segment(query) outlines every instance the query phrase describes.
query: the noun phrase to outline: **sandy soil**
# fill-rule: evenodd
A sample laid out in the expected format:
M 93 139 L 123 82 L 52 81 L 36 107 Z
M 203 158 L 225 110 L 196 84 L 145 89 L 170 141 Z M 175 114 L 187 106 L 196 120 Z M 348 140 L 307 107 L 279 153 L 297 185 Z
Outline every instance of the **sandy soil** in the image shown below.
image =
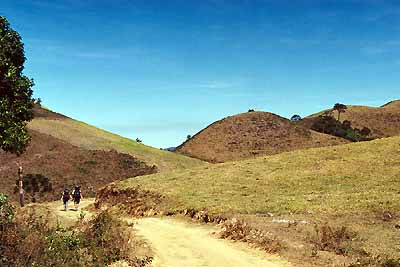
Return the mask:
M 277 257 L 249 247 L 246 244 L 219 239 L 214 235 L 220 229 L 216 226 L 204 225 L 197 225 L 173 218 L 144 218 L 140 219 L 124 218 L 127 222 L 133 222 L 133 228 L 137 234 L 147 241 L 154 252 L 155 256 L 152 265 L 154 267 L 219 267 L 223 266 L 242 267 L 282 267 L 290 265 Z M 71 225 L 79 219 L 81 212 L 85 213 L 86 218 L 91 215 L 86 209 L 93 203 L 94 199 L 83 199 L 81 203 L 78 211 L 73 210 L 73 204 L 68 211 L 64 211 L 61 201 L 42 204 L 52 211 L 52 212 L 64 226 Z
M 227 240 L 217 239 L 212 233 L 219 230 L 215 227 L 194 225 L 175 219 L 167 218 L 144 218 L 136 221 L 135 227 L 139 235 L 149 242 L 155 254 L 153 265 L 155 267 L 181 267 L 185 266 L 198 267 L 202 266 L 213 267 L 229 266 L 236 267 L 273 267 L 290 266 L 276 257 L 267 255 L 263 252 L 250 248 L 244 244 L 231 242 Z
M 84 213 L 85 219 L 89 219 L 92 214 L 86 210 L 90 205 L 94 203 L 94 198 L 83 198 L 80 204 L 78 210 L 75 211 L 73 201 L 70 201 L 69 206 L 67 211 L 64 211 L 64 207 L 62 201 L 58 201 L 39 204 L 42 205 L 51 211 L 51 214 L 55 216 L 61 224 L 66 227 L 72 225 L 79 220 L 80 216 Z

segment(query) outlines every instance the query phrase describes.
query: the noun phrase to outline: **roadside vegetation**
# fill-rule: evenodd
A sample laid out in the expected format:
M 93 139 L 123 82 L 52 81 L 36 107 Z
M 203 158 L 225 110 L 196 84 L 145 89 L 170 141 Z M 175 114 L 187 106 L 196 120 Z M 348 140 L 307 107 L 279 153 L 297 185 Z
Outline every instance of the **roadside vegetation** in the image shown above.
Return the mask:
M 150 251 L 143 252 L 143 243 L 136 240 L 132 230 L 124 223 L 114 218 L 107 212 L 102 212 L 89 221 L 83 219 L 85 215 L 81 215 L 81 221 L 71 227 L 66 228 L 60 224 L 54 224 L 49 215 L 34 209 L 34 206 L 27 207 L 16 212 L 14 207 L 9 202 L 5 195 L 0 194 L 0 266 L 9 267 L 15 267 L 38 266 L 42 267 L 59 266 L 73 267 L 86 266 L 101 267 L 108 266 L 114 263 L 123 261 L 133 267 L 145 266 L 151 262 Z

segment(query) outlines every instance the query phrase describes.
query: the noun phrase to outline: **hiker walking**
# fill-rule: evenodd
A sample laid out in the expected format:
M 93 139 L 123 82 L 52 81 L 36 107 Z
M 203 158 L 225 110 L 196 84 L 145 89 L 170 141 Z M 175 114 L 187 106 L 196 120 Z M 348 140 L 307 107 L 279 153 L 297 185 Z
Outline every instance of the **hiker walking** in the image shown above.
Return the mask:
M 70 194 L 68 187 L 67 189 L 66 187 L 62 193 L 62 198 L 61 198 L 63 202 L 64 206 L 64 211 L 67 211 L 68 207 L 68 203 L 71 197 Z
M 18 178 L 19 194 L 19 198 L 20 206 L 23 207 L 24 205 L 24 197 L 23 180 L 23 171 L 22 166 L 19 166 L 18 171 Z
M 82 199 L 82 195 L 80 186 L 75 186 L 74 191 L 73 189 L 72 198 L 73 196 L 75 210 L 78 210 L 80 201 Z

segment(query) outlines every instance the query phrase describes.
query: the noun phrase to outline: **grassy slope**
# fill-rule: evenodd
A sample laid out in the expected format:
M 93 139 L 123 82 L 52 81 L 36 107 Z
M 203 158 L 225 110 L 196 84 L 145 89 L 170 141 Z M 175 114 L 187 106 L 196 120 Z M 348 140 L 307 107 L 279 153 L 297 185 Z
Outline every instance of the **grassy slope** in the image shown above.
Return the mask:
M 155 164 L 161 171 L 189 168 L 204 165 L 204 162 L 181 155 L 154 148 L 141 144 L 127 138 L 122 137 L 97 128 L 93 126 L 69 118 L 61 119 L 50 119 L 38 118 L 29 123 L 29 128 L 33 129 L 39 132 L 47 134 L 63 140 L 74 145 L 82 147 L 86 149 L 102 149 L 109 150 L 114 149 L 118 151 L 130 154 L 145 162 L 150 165 Z
M 364 242 L 363 249 L 374 255 L 387 255 L 394 258 L 400 255 L 400 238 L 392 220 L 386 223 L 381 215 L 388 210 L 395 218 L 400 219 L 399 189 L 400 185 L 400 136 L 372 141 L 337 146 L 294 151 L 256 159 L 208 166 L 165 174 L 158 174 L 121 181 L 117 185 L 122 188 L 140 185 L 144 188 L 157 191 L 175 200 L 167 205 L 174 209 L 193 208 L 199 209 L 206 208 L 213 213 L 228 213 L 239 214 L 252 224 L 276 234 L 282 238 L 295 244 L 301 243 L 306 244 L 313 224 L 291 228 L 273 223 L 273 218 L 304 220 L 314 223 L 328 222 L 336 227 L 344 225 L 357 232 Z M 303 255 L 311 255 L 310 250 L 302 252 L 297 249 L 287 251 L 282 255 L 301 266 L 327 266 L 334 263 L 343 267 L 342 258 L 326 254 L 324 257 L 311 258 Z M 269 212 L 276 215 L 272 218 L 261 215 Z
M 346 213 L 350 212 L 375 211 L 383 209 L 400 211 L 400 202 L 398 198 L 400 183 L 399 175 L 400 171 L 400 155 L 399 151 L 400 137 L 393 137 L 369 142 L 357 143 L 332 147 L 316 148 L 285 153 L 251 160 L 221 164 L 165 174 L 159 174 L 122 181 L 119 185 L 124 186 L 140 185 L 146 188 L 162 192 L 179 200 L 182 205 L 197 208 L 206 207 L 217 212 L 229 210 L 242 213 L 254 213 L 277 212 L 281 213 L 314 211 L 331 213 L 335 212 Z

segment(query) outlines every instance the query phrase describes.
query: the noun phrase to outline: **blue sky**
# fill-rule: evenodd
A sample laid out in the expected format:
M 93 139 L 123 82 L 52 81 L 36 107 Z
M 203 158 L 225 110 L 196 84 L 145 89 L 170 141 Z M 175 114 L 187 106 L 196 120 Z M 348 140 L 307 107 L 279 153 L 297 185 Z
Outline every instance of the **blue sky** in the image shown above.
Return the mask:
M 400 71 L 400 2 L 380 0 L 196 0 L 131 1 L 126 0 L 0 0 L 0 14 L 8 18 L 11 24 L 23 37 L 27 59 L 25 73 L 35 80 L 35 97 L 41 97 L 45 106 L 74 118 L 131 138 L 140 137 L 145 144 L 161 148 L 180 144 L 188 134 L 193 134 L 214 121 L 226 116 L 246 111 L 250 108 L 272 112 L 287 117 L 296 113 L 304 116 L 332 106 L 336 102 L 377 106 L 399 97 Z

